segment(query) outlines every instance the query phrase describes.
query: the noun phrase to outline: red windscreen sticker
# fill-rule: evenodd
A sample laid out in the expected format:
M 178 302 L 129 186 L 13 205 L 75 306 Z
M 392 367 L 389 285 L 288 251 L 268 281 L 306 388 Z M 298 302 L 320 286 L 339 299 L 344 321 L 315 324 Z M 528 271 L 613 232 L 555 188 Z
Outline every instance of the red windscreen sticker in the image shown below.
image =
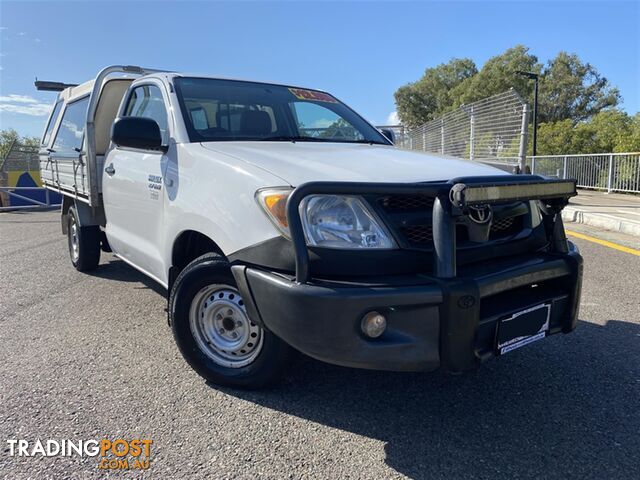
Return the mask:
M 290 92 L 297 98 L 301 100 L 312 100 L 333 103 L 337 103 L 337 100 L 329 94 L 317 91 L 297 88 L 289 88 Z

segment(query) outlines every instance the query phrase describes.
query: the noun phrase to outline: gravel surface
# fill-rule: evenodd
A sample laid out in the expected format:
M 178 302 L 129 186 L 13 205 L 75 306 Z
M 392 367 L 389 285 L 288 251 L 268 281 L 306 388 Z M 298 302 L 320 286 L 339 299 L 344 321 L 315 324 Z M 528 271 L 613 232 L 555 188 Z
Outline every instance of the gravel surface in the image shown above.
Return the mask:
M 489 362 L 476 372 L 455 377 L 438 374 L 398 374 L 354 370 L 327 365 L 299 356 L 280 385 L 263 392 L 241 392 L 209 386 L 186 365 L 176 348 L 166 321 L 163 290 L 111 255 L 103 254 L 101 267 L 90 276 L 72 269 L 56 212 L 0 213 L 0 442 L 0 478 L 259 478 L 492 478 L 640 478 L 640 257 L 577 240 L 586 261 L 580 328 L 572 335 L 557 335 Z M 108 472 L 97 470 L 97 457 L 9 457 L 7 439 L 98 439 L 104 437 L 153 439 L 150 470 Z

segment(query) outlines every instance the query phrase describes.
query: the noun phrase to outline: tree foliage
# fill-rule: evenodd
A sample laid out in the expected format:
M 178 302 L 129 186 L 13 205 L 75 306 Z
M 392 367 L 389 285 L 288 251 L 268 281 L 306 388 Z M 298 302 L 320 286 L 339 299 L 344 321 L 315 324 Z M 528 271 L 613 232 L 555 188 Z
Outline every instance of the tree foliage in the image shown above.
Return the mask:
M 0 160 L 4 159 L 8 153 L 13 143 L 16 142 L 29 146 L 39 146 L 39 140 L 34 137 L 22 137 L 13 129 L 6 129 L 0 130 Z
M 619 110 L 605 110 L 596 114 L 589 120 L 580 122 L 576 125 L 569 119 L 540 124 L 538 133 L 537 153 L 541 155 L 554 155 L 568 153 L 595 153 L 618 152 L 640 152 L 640 114 L 631 116 Z
M 632 118 L 630 129 L 628 134 L 619 138 L 618 142 L 616 143 L 615 152 L 640 152 L 640 113 L 636 113 Z
M 551 123 L 543 123 L 539 125 L 537 137 L 537 155 L 550 155 L 570 152 L 572 153 L 576 152 L 572 144 L 574 124 L 570 119 L 566 119 Z M 530 125 L 529 136 L 528 134 L 529 144 L 528 151 L 532 151 L 532 128 Z
M 456 108 L 463 104 L 467 104 L 479 100 L 501 93 L 513 88 L 524 97 L 532 96 L 532 81 L 515 72 L 522 71 L 528 71 L 540 73 L 542 67 L 539 63 L 537 57 L 529 53 L 529 49 L 521 45 L 508 49 L 500 55 L 491 58 L 487 61 L 479 72 L 459 84 L 451 94 L 453 101 L 451 108 Z
M 395 94 L 398 114 L 402 122 L 409 126 L 417 126 L 459 106 L 497 94 L 513 88 L 531 105 L 533 104 L 533 81 L 518 74 L 518 70 L 539 73 L 539 121 L 544 122 L 554 122 L 568 119 L 575 123 L 585 120 L 605 109 L 616 106 L 620 100 L 620 94 L 591 64 L 582 62 L 577 55 L 562 52 L 543 66 L 526 46 L 518 45 L 488 60 L 479 71 L 471 59 L 453 59 L 449 62 L 426 70 L 422 78 L 397 90 Z
M 475 63 L 470 59 L 454 59 L 446 63 L 426 70 L 424 76 L 416 82 L 404 86 L 396 91 L 395 98 L 400 118 L 404 124 L 411 126 L 417 126 L 451 109 L 456 100 L 452 95 L 457 87 L 467 79 L 472 77 L 478 73 Z
M 614 107 L 620 102 L 620 95 L 618 89 L 611 86 L 606 78 L 600 75 L 596 69 L 591 64 L 582 62 L 577 55 L 561 51 L 555 58 L 548 62 L 541 80 L 539 90 L 539 118 L 541 122 L 550 122 L 568 119 L 577 122 L 588 119 L 599 112 L 609 107 Z

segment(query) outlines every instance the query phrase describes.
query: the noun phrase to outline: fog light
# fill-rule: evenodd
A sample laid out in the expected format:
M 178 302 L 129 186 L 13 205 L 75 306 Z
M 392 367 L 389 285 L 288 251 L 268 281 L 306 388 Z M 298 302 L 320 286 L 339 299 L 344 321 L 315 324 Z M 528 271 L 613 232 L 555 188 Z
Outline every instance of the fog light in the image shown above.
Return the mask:
M 371 338 L 376 338 L 380 336 L 385 331 L 387 323 L 385 317 L 381 314 L 377 312 L 373 311 L 366 314 L 363 318 L 361 324 L 361 329 L 365 335 Z

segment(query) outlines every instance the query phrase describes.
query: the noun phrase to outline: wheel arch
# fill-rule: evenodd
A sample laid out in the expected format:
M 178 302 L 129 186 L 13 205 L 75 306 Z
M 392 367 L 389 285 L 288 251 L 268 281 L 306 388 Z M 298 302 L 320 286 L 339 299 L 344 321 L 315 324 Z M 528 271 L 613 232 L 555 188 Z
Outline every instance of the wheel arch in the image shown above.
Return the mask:
M 92 207 L 81 201 L 77 201 L 73 198 L 63 194 L 61 208 L 61 217 L 62 233 L 67 234 L 68 217 L 70 208 L 73 207 L 76 213 L 77 218 L 76 219 L 80 226 L 106 226 L 106 220 L 104 210 L 100 207 Z
M 173 241 L 171 252 L 171 263 L 168 276 L 169 284 L 168 290 L 170 291 L 176 278 L 183 269 L 192 261 L 206 253 L 216 253 L 225 258 L 226 258 L 222 250 L 216 242 L 207 235 L 196 230 L 188 229 L 180 232 Z

